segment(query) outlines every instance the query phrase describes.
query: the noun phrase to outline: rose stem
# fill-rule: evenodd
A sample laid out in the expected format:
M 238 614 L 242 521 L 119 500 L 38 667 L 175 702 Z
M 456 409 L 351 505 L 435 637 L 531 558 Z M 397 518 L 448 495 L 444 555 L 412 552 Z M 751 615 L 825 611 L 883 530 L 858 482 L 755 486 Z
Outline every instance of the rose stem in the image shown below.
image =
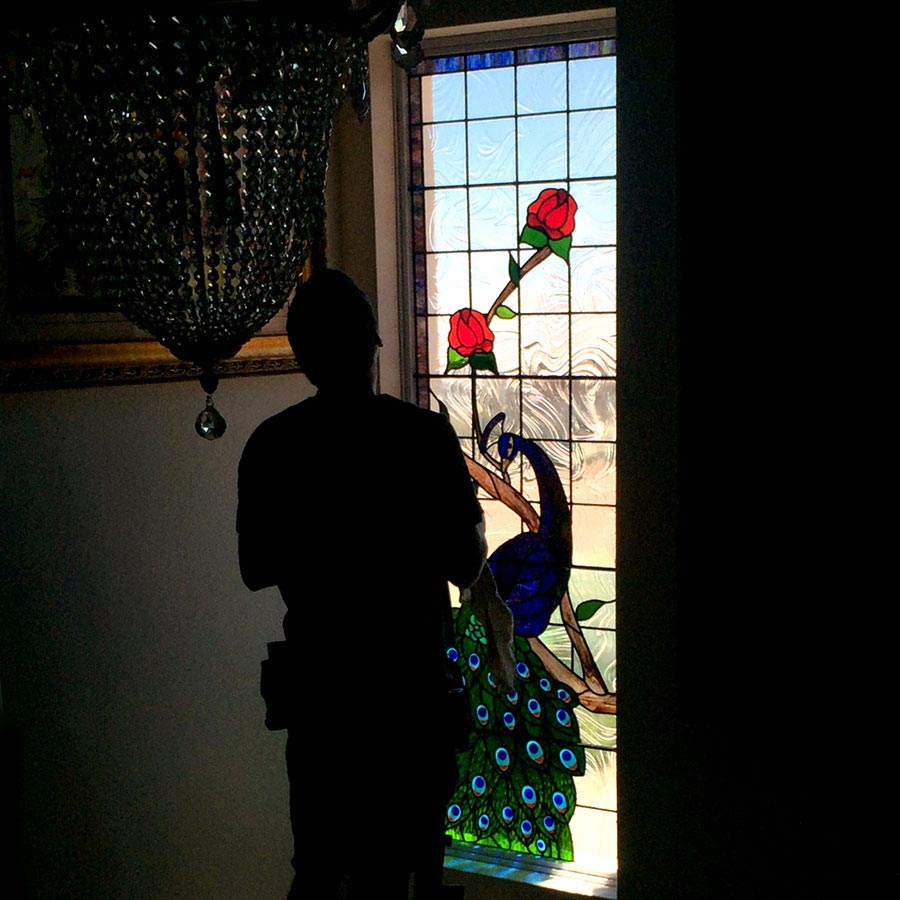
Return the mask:
M 551 255 L 552 251 L 549 245 L 536 251 L 525 263 L 520 270 L 520 279 L 540 263 Z M 517 285 L 510 280 L 503 289 L 493 304 L 486 316 L 486 321 L 489 323 L 496 311 L 506 298 L 510 296 L 516 289 Z

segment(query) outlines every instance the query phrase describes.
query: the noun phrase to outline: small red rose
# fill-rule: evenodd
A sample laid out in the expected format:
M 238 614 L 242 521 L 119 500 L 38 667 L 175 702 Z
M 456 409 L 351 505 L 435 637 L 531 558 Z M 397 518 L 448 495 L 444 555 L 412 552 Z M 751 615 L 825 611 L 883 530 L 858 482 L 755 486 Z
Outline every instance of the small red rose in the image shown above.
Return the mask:
M 537 199 L 527 208 L 527 226 L 545 232 L 550 240 L 559 240 L 572 234 L 575 226 L 574 217 L 577 207 L 576 201 L 565 189 L 547 189 L 541 191 Z
M 494 335 L 488 324 L 485 316 L 477 310 L 466 308 L 458 311 L 451 316 L 450 325 L 449 343 L 452 348 L 463 357 L 467 357 L 476 352 L 489 352 L 493 350 Z

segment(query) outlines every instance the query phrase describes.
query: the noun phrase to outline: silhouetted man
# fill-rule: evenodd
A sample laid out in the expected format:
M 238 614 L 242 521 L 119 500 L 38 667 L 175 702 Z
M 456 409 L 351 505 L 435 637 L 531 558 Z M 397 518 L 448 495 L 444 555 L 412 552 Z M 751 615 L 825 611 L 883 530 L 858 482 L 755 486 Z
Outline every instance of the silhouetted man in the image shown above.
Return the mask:
M 408 873 L 416 870 L 417 896 L 430 896 L 439 883 L 442 852 L 433 853 L 443 836 L 445 807 L 456 779 L 456 758 L 446 730 L 446 623 L 449 581 L 463 588 L 475 581 L 486 559 L 482 516 L 455 432 L 446 417 L 373 391 L 374 360 L 380 341 L 369 300 L 345 274 L 326 268 L 301 285 L 288 311 L 288 338 L 300 366 L 318 393 L 263 422 L 248 440 L 239 468 L 238 536 L 241 574 L 251 591 L 277 584 L 287 607 L 284 630 L 292 664 L 287 749 L 295 875 L 290 897 L 325 898 L 336 896 L 406 898 Z

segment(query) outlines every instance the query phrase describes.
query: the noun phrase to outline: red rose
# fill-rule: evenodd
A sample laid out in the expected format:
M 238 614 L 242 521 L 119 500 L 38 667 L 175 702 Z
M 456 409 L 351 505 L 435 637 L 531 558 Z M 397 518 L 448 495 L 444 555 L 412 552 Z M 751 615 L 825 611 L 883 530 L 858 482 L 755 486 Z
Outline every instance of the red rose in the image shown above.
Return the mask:
M 451 317 L 450 324 L 449 345 L 462 356 L 467 357 L 476 352 L 490 352 L 493 347 L 494 335 L 488 324 L 484 314 L 474 309 L 465 308 L 456 312 Z
M 546 233 L 550 240 L 559 240 L 572 234 L 575 225 L 574 216 L 577 209 L 577 203 L 565 189 L 543 189 L 535 201 L 529 205 L 527 212 L 527 225 Z

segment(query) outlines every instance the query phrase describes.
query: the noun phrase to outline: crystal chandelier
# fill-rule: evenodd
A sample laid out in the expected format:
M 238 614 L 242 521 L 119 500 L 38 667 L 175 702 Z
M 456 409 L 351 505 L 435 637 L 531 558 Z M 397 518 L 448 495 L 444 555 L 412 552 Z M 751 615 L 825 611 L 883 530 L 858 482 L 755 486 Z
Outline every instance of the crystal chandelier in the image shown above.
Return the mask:
M 58 253 L 77 259 L 86 272 L 91 293 L 109 302 L 178 358 L 200 366 L 208 403 L 195 422 L 198 433 L 211 440 L 221 435 L 226 424 L 211 400 L 218 382 L 216 364 L 231 357 L 284 306 L 324 233 L 324 194 L 328 147 L 334 112 L 348 90 L 358 111 L 365 107 L 366 45 L 371 38 L 395 25 L 402 4 L 394 2 L 342 8 L 329 16 L 268 14 L 264 3 L 215 4 L 220 12 L 93 18 L 15 32 L 2 75 L 7 104 L 38 131 L 47 151 L 49 237 Z

